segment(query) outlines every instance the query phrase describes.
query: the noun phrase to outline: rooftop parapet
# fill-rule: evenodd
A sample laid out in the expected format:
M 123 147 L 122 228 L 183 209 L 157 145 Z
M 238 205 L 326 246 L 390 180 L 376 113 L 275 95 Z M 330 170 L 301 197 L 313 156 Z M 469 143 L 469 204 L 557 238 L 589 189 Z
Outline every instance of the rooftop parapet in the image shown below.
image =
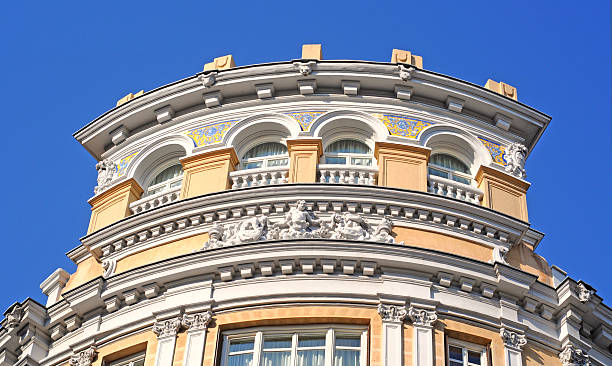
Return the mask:
M 411 51 L 402 50 L 398 49 L 393 49 L 392 53 L 391 62 L 394 63 L 405 63 L 410 64 L 420 69 L 424 68 L 423 67 L 423 60 L 422 56 L 415 55 L 411 53 Z
M 503 82 L 497 82 L 489 78 L 484 87 L 488 89 L 504 96 L 512 99 L 517 100 L 517 89 L 510 85 Z

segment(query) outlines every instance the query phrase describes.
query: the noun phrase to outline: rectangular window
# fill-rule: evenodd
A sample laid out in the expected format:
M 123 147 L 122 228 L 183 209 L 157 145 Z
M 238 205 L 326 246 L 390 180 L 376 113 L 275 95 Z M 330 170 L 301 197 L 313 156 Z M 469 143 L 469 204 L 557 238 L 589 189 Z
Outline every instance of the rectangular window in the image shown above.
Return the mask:
M 272 327 L 254 329 L 240 330 L 224 332 L 223 345 L 222 366 L 323 366 L 327 365 L 342 366 L 366 366 L 367 331 L 365 327 L 339 325 L 332 326 Z
M 448 342 L 447 352 L 448 364 L 450 366 L 483 366 L 487 365 L 486 350 L 485 346 L 470 343 L 453 339 L 449 339 Z
M 104 362 L 104 366 L 144 366 L 145 356 L 145 352 L 140 352 L 117 360 L 110 362 Z

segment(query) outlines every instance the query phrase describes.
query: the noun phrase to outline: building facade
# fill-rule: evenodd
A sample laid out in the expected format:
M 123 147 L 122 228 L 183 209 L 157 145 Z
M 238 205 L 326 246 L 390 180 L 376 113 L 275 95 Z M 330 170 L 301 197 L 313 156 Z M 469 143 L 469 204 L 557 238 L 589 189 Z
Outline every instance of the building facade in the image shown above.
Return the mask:
M 320 45 L 305 45 L 300 60 L 236 67 L 232 55 L 216 58 L 201 73 L 145 93 L 128 94 L 113 108 L 75 133 L 75 138 L 97 159 L 97 177 L 88 232 L 67 256 L 78 265 L 74 274 L 58 269 L 40 285 L 48 300 L 44 306 L 29 298 L 6 309 L 0 332 L 0 365 L 85 366 L 453 366 L 612 365 L 612 311 L 586 282 L 576 281 L 535 253 L 543 235 L 528 222 L 525 161 L 550 121 L 550 117 L 519 102 L 515 87 L 491 80 L 483 87 L 423 69 L 423 58 L 408 51 L 393 50 L 391 62 L 323 60 Z

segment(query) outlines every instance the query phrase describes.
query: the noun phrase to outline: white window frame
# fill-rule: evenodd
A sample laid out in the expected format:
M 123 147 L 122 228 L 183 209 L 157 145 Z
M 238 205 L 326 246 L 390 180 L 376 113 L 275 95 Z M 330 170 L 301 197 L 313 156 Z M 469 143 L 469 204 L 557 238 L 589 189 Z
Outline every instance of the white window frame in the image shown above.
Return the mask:
M 182 184 L 183 173 L 176 177 L 166 181 L 159 183 L 155 185 L 148 185 L 144 194 L 143 197 L 149 196 L 167 191 L 171 189 L 171 185 L 177 182 L 181 182 L 182 183 L 175 187 L 180 187 Z M 150 174 L 148 179 L 147 184 L 149 184 L 162 172 L 166 169 L 178 164 L 182 164 L 177 160 L 171 160 L 167 161 L 159 166 Z M 159 188 L 163 188 L 159 192 L 151 193 L 152 192 Z
M 119 359 L 114 361 L 108 362 L 104 362 L 104 366 L 133 366 L 135 362 L 140 361 L 142 360 L 144 365 L 146 353 L 147 352 L 143 351 Z
M 290 336 L 292 341 L 290 366 L 297 366 L 297 353 L 298 349 L 302 350 L 315 349 L 321 349 L 318 347 L 299 348 L 298 345 L 298 334 L 319 334 L 325 336 L 325 353 L 324 366 L 334 366 L 335 358 L 335 343 L 336 335 L 351 335 L 360 337 L 360 345 L 359 349 L 360 353 L 359 366 L 367 366 L 368 346 L 368 330 L 366 326 L 358 326 L 342 324 L 327 324 L 323 325 L 315 325 L 249 328 L 223 332 L 223 337 L 221 366 L 227 366 L 228 362 L 230 341 L 238 339 L 254 339 L 254 344 L 253 351 L 244 351 L 231 354 L 234 355 L 240 353 L 253 353 L 253 361 L 251 366 L 260 366 L 263 351 L 264 335 Z M 341 347 L 340 349 L 357 349 L 356 347 Z
M 446 353 L 447 366 L 450 366 L 450 347 L 453 346 L 462 349 L 463 359 L 463 366 L 488 366 L 487 353 L 487 346 L 471 343 L 451 338 L 447 338 Z M 468 362 L 468 351 L 477 352 L 481 354 L 481 364 L 477 365 Z
M 288 152 L 282 154 L 265 156 L 263 157 L 257 157 L 245 159 L 240 159 L 240 170 L 264 169 L 269 168 L 274 168 L 289 165 L 289 156 Z M 277 141 L 264 141 L 253 145 L 250 147 L 242 154 L 243 156 L 252 149 L 262 144 L 271 143 L 278 143 L 287 147 L 284 143 Z M 286 163 L 281 165 L 273 166 L 268 167 L 268 161 L 273 160 L 277 160 L 280 159 L 286 159 Z M 247 165 L 251 163 L 256 163 L 258 162 L 262 162 L 261 167 L 250 168 L 246 168 Z
M 358 167 L 369 167 L 376 166 L 376 161 L 374 157 L 373 150 L 370 145 L 366 142 L 362 140 L 356 138 L 348 137 L 344 137 L 328 142 L 323 150 L 322 164 L 339 165 L 351 166 Z M 325 150 L 332 144 L 343 140 L 351 140 L 359 142 L 363 144 L 369 148 L 371 152 L 369 154 L 349 153 L 342 153 L 326 152 Z M 365 158 L 370 159 L 371 163 L 370 165 L 357 165 L 352 163 L 352 158 Z M 343 164 L 327 163 L 327 157 L 334 158 L 345 158 L 345 163 Z

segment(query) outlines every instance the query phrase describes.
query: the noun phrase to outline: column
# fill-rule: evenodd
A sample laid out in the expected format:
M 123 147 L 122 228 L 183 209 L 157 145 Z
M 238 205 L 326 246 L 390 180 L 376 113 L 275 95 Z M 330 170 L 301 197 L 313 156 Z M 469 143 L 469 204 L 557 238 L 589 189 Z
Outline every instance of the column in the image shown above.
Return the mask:
M 378 307 L 378 311 L 382 319 L 382 333 L 383 337 L 382 342 L 382 366 L 401 366 L 403 362 L 403 339 L 402 335 L 403 329 L 403 322 L 407 314 L 407 310 L 405 306 L 384 304 L 380 303 Z
M 208 311 L 192 314 L 183 314 L 182 325 L 187 328 L 187 337 L 183 362 L 183 366 L 201 366 L 203 360 L 207 329 L 208 325 L 212 318 L 212 313 Z
M 505 366 L 522 366 L 522 350 L 523 346 L 527 343 L 526 337 L 522 334 L 509 330 L 505 328 L 501 328 L 500 335 L 503 341 L 504 345 L 504 350 Z
M 529 183 L 497 169 L 485 166 L 481 166 L 476 175 L 475 179 L 478 183 L 478 187 L 484 192 L 482 204 L 484 206 L 509 215 L 524 221 L 528 221 L 526 193 L 530 185 Z
M 437 318 L 435 310 L 419 308 L 412 306 L 408 310 L 408 315 L 411 319 L 414 331 L 413 336 L 413 366 L 434 366 L 433 333 L 433 326 Z
M 321 154 L 322 156 L 322 143 L 320 138 L 303 138 L 299 139 L 287 140 L 288 151 L 289 155 L 289 183 L 313 183 L 317 182 L 317 168 Z
M 91 233 L 131 215 L 130 214 L 129 204 L 139 199 L 143 191 L 139 184 L 133 179 L 129 179 L 112 187 L 90 199 L 89 203 L 92 207 L 92 213 L 89 226 L 87 233 Z
M 181 317 L 174 318 L 161 321 L 154 324 L 153 331 L 158 336 L 158 342 L 155 360 L 155 366 L 172 366 L 174 355 L 177 334 L 181 326 Z
M 398 143 L 380 142 L 376 142 L 374 155 L 378 163 L 379 172 L 378 175 L 378 186 L 384 186 L 427 192 L 427 166 L 431 150 L 420 146 L 402 144 Z
M 208 151 L 181 159 L 181 163 L 184 171 L 181 192 L 182 199 L 225 190 L 231 188 L 229 173 L 234 171 L 239 161 L 236 155 L 234 148 L 230 147 Z

